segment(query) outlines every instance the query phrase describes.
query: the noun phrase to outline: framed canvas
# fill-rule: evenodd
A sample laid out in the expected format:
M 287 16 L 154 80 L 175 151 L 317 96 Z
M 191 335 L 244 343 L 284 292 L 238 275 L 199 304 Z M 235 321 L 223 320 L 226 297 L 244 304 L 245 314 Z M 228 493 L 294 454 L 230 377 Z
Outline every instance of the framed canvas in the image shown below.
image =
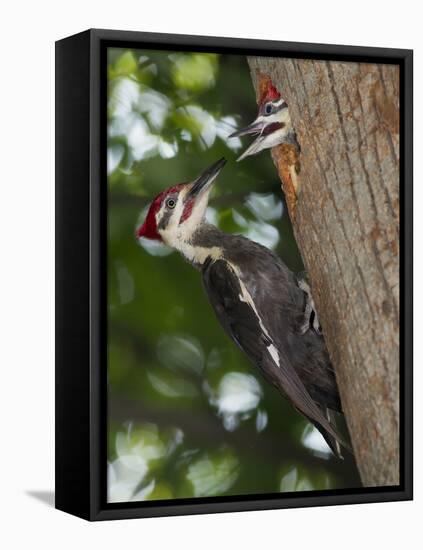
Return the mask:
M 412 51 L 406 50 L 96 30 L 90 30 L 56 42 L 56 508 L 92 520 L 404 500 L 412 499 Z

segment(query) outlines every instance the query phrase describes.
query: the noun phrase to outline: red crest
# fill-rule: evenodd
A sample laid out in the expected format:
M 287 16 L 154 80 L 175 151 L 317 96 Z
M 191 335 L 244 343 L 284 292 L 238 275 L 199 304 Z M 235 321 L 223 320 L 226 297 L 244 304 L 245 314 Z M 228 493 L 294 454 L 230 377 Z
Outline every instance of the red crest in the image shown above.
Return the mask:
M 262 104 L 268 101 L 278 100 L 281 96 L 276 87 L 271 83 L 267 86 L 267 87 L 263 92 L 260 98 L 260 103 Z
M 159 211 L 161 204 L 166 192 L 162 192 L 154 199 L 150 206 L 146 217 L 144 222 L 136 231 L 136 237 L 139 238 L 144 237 L 148 239 L 161 240 L 161 238 L 157 231 L 156 213 Z
M 267 102 L 267 101 L 271 101 L 279 99 L 281 95 L 277 89 L 273 84 L 270 78 L 265 76 L 260 79 L 260 84 L 259 88 L 260 94 L 260 98 L 259 102 L 261 105 Z

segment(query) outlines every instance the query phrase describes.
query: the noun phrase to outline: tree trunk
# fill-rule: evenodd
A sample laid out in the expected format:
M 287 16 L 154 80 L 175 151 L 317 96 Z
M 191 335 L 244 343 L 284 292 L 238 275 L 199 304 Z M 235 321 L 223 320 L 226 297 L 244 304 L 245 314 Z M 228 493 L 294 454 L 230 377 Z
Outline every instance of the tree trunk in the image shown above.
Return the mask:
M 269 77 L 287 102 L 301 148 L 299 156 L 290 145 L 274 147 L 272 155 L 280 176 L 296 238 L 311 284 L 313 296 L 337 378 L 343 406 L 363 486 L 397 485 L 399 481 L 399 71 L 398 66 L 258 57 L 251 57 L 249 63 L 256 92 Z

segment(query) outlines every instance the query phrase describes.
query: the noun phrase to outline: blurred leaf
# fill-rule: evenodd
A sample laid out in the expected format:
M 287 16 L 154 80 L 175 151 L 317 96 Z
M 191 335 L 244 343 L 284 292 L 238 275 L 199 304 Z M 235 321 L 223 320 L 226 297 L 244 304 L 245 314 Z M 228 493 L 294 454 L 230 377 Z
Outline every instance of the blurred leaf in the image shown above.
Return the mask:
M 173 62 L 172 78 L 174 83 L 177 88 L 181 88 L 193 92 L 201 92 L 215 85 L 215 78 L 218 66 L 217 61 L 217 55 L 213 54 L 177 54 L 172 58 Z
M 180 397 L 191 398 L 198 395 L 198 390 L 194 384 L 185 378 L 175 376 L 175 374 L 156 369 L 154 372 L 150 371 L 147 372 L 148 379 L 156 391 L 169 398 L 182 398 Z
M 154 487 L 153 491 L 149 494 L 148 499 L 149 500 L 166 500 L 174 498 L 174 495 L 171 488 L 168 484 L 164 483 L 159 483 Z
M 129 75 L 135 71 L 137 67 L 137 62 L 134 55 L 132 51 L 127 51 L 121 55 L 117 61 L 114 66 L 115 74 L 120 76 L 125 75 Z
M 290 492 L 295 491 L 297 487 L 298 477 L 297 467 L 292 467 L 282 478 L 280 484 L 280 492 Z
M 187 479 L 192 484 L 194 496 L 200 497 L 220 495 L 226 493 L 235 482 L 238 476 L 239 461 L 230 449 L 223 449 L 213 453 L 206 453 L 189 465 L 187 473 Z

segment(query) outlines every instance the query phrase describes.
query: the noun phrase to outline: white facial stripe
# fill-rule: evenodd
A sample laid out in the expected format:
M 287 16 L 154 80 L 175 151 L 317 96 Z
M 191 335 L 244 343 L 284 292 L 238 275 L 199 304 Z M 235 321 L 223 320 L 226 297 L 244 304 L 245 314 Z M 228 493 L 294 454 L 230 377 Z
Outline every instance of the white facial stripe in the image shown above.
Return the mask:
M 158 229 L 164 243 L 176 249 L 186 257 L 190 261 L 195 263 L 202 264 L 209 257 L 215 260 L 221 256 L 221 249 L 217 247 L 210 248 L 194 246 L 191 243 L 192 236 L 204 217 L 208 202 L 209 190 L 204 191 L 196 200 L 190 216 L 184 221 L 180 222 L 186 204 L 185 201 L 186 196 L 190 189 L 188 186 L 179 193 L 178 200 L 167 225 L 164 229 Z M 162 211 L 166 206 L 162 206 L 156 216 L 156 220 L 164 215 Z
M 289 131 L 286 127 L 283 127 L 267 135 L 262 137 L 262 144 L 264 148 L 270 148 L 283 142 Z
M 289 131 L 289 127 L 286 126 L 266 135 L 259 135 L 250 145 L 237 160 L 238 162 L 248 156 L 256 154 L 262 150 L 274 147 L 279 144 L 284 142 L 285 139 L 290 130 Z
M 274 101 L 271 103 L 276 107 L 278 107 L 282 105 L 282 102 L 283 104 L 285 100 L 282 98 L 278 99 L 280 100 Z
M 177 226 L 179 225 L 179 221 L 182 215 L 184 207 L 184 198 L 187 191 L 181 190 L 178 195 L 176 200 L 176 204 L 170 215 L 169 220 L 165 228 L 158 230 L 164 242 L 170 246 L 173 246 L 172 241 L 177 231 Z M 163 217 L 166 209 L 166 201 L 164 201 L 160 209 L 156 215 L 156 219 L 157 225 L 159 228 L 159 223 Z
M 291 124 L 290 116 L 288 110 L 286 109 L 282 109 L 270 115 L 257 117 L 259 118 L 256 120 L 265 123 L 266 125 L 269 124 L 277 122 L 278 123 L 285 123 L 286 125 Z
M 279 144 L 284 142 L 285 138 L 292 129 L 292 125 L 288 109 L 283 109 L 273 114 L 268 116 L 261 115 L 253 122 L 257 123 L 262 122 L 263 126 L 262 133 L 265 126 L 275 123 L 283 123 L 284 127 L 274 131 L 266 135 L 259 134 L 259 135 L 242 154 L 236 161 L 240 161 L 248 156 L 256 154 L 264 149 L 271 148 Z
M 195 204 L 192 211 L 190 216 L 184 221 L 180 224 L 180 235 L 186 239 L 190 237 L 195 230 L 199 225 L 205 214 L 206 209 L 211 188 L 209 190 L 203 191 L 201 195 L 196 199 Z
M 284 123 L 287 130 L 289 130 L 292 124 L 291 121 L 288 109 L 282 109 L 270 115 L 259 115 L 252 124 L 256 124 L 263 123 L 262 131 L 265 126 L 274 123 Z

